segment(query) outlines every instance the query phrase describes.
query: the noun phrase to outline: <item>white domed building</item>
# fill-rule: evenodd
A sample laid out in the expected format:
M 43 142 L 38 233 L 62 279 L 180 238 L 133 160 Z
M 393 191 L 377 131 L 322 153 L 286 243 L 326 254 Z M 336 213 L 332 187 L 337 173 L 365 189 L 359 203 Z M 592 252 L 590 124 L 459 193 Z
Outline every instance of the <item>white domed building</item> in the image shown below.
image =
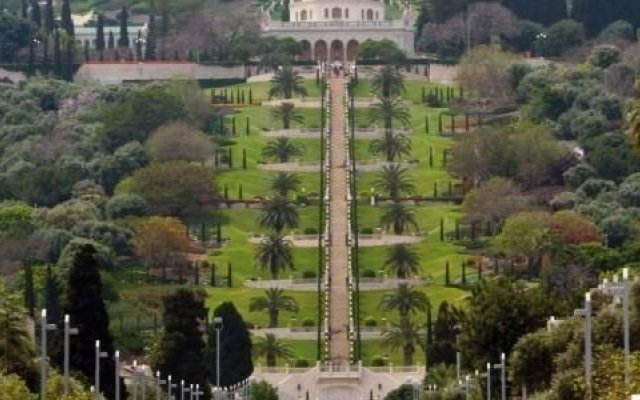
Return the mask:
M 299 59 L 307 61 L 354 61 L 357 57 L 358 45 L 368 39 L 377 40 L 388 39 L 394 42 L 409 56 L 414 56 L 414 38 L 413 19 L 409 11 L 405 11 L 402 20 L 385 20 L 385 0 L 290 0 L 290 22 L 272 21 L 268 12 L 263 13 L 260 21 L 263 34 L 267 36 L 291 37 L 300 42 L 304 50 Z

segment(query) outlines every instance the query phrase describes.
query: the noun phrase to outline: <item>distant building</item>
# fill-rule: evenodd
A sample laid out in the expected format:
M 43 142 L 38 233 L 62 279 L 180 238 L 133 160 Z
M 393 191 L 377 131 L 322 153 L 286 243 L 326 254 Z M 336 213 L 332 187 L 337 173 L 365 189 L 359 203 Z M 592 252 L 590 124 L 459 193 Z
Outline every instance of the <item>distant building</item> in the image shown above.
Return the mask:
M 409 56 L 414 55 L 414 38 L 413 17 L 409 11 L 404 12 L 401 20 L 385 20 L 385 0 L 290 0 L 290 22 L 273 21 L 268 12 L 261 13 L 260 22 L 263 36 L 291 37 L 300 42 L 303 48 L 302 60 L 354 61 L 357 57 L 358 45 L 368 39 L 377 40 L 388 39 L 394 42 Z
M 97 34 L 96 24 L 97 14 L 94 10 L 89 12 L 81 15 L 77 14 L 72 14 L 72 19 L 74 23 L 74 30 L 76 42 L 80 45 L 84 45 L 87 40 L 91 48 L 95 48 L 95 42 Z M 134 40 L 139 37 L 144 39 L 146 38 L 147 28 L 147 24 L 132 24 L 130 23 L 127 28 L 129 41 L 129 47 L 133 48 L 135 44 Z M 109 38 L 109 33 L 113 31 L 116 47 L 120 37 L 120 27 L 116 25 L 117 26 L 104 26 L 104 31 L 105 45 Z

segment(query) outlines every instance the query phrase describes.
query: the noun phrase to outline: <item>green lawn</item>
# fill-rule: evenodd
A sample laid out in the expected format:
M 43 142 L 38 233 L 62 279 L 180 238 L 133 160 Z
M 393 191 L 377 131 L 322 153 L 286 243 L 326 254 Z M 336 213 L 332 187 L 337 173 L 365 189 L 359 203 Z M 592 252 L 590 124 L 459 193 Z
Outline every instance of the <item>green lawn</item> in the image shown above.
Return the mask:
M 245 100 L 248 100 L 248 95 L 249 89 L 251 89 L 253 104 L 261 104 L 261 102 L 269 99 L 268 94 L 271 84 L 269 81 L 264 81 L 260 82 L 255 82 L 240 84 L 218 87 L 213 89 L 216 94 L 220 94 L 226 89 L 230 98 L 232 90 L 235 97 L 237 92 L 238 91 L 245 91 Z M 304 86 L 307 92 L 308 97 L 321 97 L 320 88 L 313 79 L 304 81 Z

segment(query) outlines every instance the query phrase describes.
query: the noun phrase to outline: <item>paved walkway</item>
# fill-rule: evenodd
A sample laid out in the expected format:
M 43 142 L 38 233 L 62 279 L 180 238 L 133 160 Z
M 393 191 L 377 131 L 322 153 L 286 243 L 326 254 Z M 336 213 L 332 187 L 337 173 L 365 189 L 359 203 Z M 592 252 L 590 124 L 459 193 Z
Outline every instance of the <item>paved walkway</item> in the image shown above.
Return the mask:
M 348 252 L 346 240 L 348 227 L 346 190 L 347 184 L 345 138 L 345 112 L 344 108 L 345 82 L 344 78 L 332 77 L 329 82 L 331 101 L 331 147 L 330 184 L 331 197 L 330 214 L 330 277 L 331 281 L 329 310 L 330 314 L 330 360 L 335 364 L 350 365 L 349 354 L 349 310 L 347 280 L 348 272 Z

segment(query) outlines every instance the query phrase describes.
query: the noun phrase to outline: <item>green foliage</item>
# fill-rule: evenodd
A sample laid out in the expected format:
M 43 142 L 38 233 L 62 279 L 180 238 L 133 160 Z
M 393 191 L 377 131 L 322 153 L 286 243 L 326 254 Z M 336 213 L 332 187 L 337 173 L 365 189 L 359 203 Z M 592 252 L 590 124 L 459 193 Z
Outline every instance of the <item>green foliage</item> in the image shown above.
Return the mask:
M 28 45 L 30 38 L 30 26 L 29 22 L 21 19 L 8 12 L 3 11 L 0 15 L 0 61 L 5 62 L 13 62 L 16 58 L 17 53 L 20 48 Z
M 232 302 L 224 302 L 214 310 L 214 317 L 220 317 L 223 321 L 224 327 L 220 332 L 220 344 L 221 348 L 220 359 L 220 382 L 221 386 L 230 386 L 246 379 L 253 373 L 253 364 L 251 356 L 252 352 L 252 344 L 247 326 L 235 307 Z M 209 338 L 209 347 L 213 357 L 215 357 L 215 331 L 211 328 Z M 215 376 L 215 365 L 212 372 Z
M 380 223 L 383 228 L 390 229 L 396 235 L 402 235 L 407 231 L 411 229 L 416 231 L 419 229 L 415 215 L 413 210 L 401 203 L 396 203 L 394 202 L 384 208 L 383 213 L 380 218 Z
M 116 102 L 105 105 L 99 110 L 97 118 L 103 125 L 101 135 L 107 147 L 113 150 L 126 143 L 133 141 L 144 142 L 154 129 L 170 121 L 179 119 L 185 115 L 184 107 L 176 97 L 168 93 L 164 88 L 157 86 L 149 86 L 139 91 L 134 91 L 122 102 Z
M 277 389 L 265 381 L 260 381 L 258 382 L 252 382 L 250 392 L 249 400 L 278 400 Z
M 296 300 L 291 296 L 284 294 L 283 289 L 274 288 L 270 288 L 265 291 L 265 296 L 259 297 L 255 297 L 250 300 L 249 310 L 250 312 L 259 311 L 266 311 L 269 315 L 269 328 L 278 328 L 278 319 L 280 311 L 298 312 L 298 305 Z
M 294 204 L 284 197 L 276 196 L 276 197 L 268 201 L 261 211 L 258 221 L 258 225 L 272 229 L 279 234 L 286 228 L 293 229 L 299 226 L 299 214 Z
M 287 343 L 278 340 L 274 334 L 268 333 L 263 337 L 259 337 L 254 344 L 253 349 L 254 355 L 257 357 L 265 357 L 267 367 L 275 367 L 278 358 L 286 359 L 284 360 L 288 361 L 294 358 L 294 353 L 292 347 Z
M 306 96 L 306 89 L 304 86 L 302 76 L 289 65 L 285 65 L 277 70 L 271 81 L 271 86 L 268 93 L 269 98 L 277 97 L 287 99 L 291 99 L 293 95 Z
M 255 255 L 256 263 L 263 269 L 268 271 L 271 275 L 273 279 L 277 279 L 279 273 L 288 268 L 290 269 L 294 269 L 293 259 L 291 247 L 291 243 L 278 234 L 268 234 L 261 242 L 257 248 Z
M 404 194 L 412 195 L 415 191 L 415 186 L 413 180 L 408 175 L 408 169 L 403 167 L 399 164 L 384 165 L 374 184 L 376 189 L 388 194 L 389 198 L 396 201 Z
M 462 328 L 459 337 L 459 345 L 464 363 L 472 368 L 483 368 L 487 362 L 495 361 L 497 356 L 501 351 L 510 354 L 514 345 L 522 335 L 536 330 L 544 326 L 546 319 L 552 312 L 550 299 L 540 289 L 526 289 L 523 285 L 504 278 L 498 278 L 494 280 L 483 280 L 472 290 L 472 294 L 462 322 Z
M 432 306 L 431 305 L 429 299 L 422 291 L 411 288 L 405 283 L 400 285 L 394 291 L 383 295 L 379 304 L 380 309 L 387 311 L 397 310 L 401 319 L 408 318 L 410 315 L 419 311 L 423 312 Z
M 290 192 L 297 192 L 301 184 L 301 181 L 298 175 L 295 173 L 280 171 L 271 181 L 271 190 L 278 194 L 278 195 L 286 198 Z
M 204 215 L 212 205 L 214 197 L 214 187 L 211 172 L 209 168 L 184 161 L 175 161 L 162 163 L 153 163 L 144 168 L 137 170 L 133 175 L 133 192 L 146 200 L 150 213 L 185 218 L 187 217 Z
M 414 400 L 415 398 L 414 392 L 415 390 L 412 384 L 404 384 L 399 387 L 389 392 L 384 398 L 384 400 Z
M 37 399 L 37 395 L 32 394 L 21 377 L 15 374 L 0 374 L 0 393 L 2 393 L 2 398 L 9 400 L 15 399 L 26 400 L 33 400 Z
M 591 54 L 588 59 L 588 62 L 592 65 L 596 67 L 604 69 L 608 67 L 613 64 L 620 62 L 622 57 L 621 50 L 617 46 L 604 44 L 594 47 Z
M 583 25 L 573 20 L 563 20 L 555 23 L 548 28 L 547 33 L 547 37 L 542 46 L 545 55 L 558 56 L 568 49 L 581 45 L 585 39 L 585 34 Z
M 33 216 L 34 210 L 25 203 L 19 202 L 0 202 L 0 236 L 9 236 L 25 234 L 30 232 L 33 230 L 34 226 Z
M 145 200 L 138 195 L 126 193 L 114 196 L 107 201 L 105 208 L 105 214 L 110 219 L 117 219 L 129 217 L 141 217 L 146 215 L 148 211 L 148 206 Z
M 208 392 L 208 364 L 206 356 L 206 348 L 201 325 L 205 318 L 207 312 L 204 306 L 203 293 L 185 289 L 178 289 L 173 294 L 166 296 L 163 300 L 163 310 L 164 332 L 160 340 L 158 354 L 156 355 L 154 369 L 162 371 L 163 375 L 171 375 L 175 382 L 184 379 L 191 383 L 200 385 L 204 392 Z
M 388 39 L 377 40 L 367 39 L 358 45 L 358 58 L 365 60 L 379 60 L 384 62 L 397 63 L 402 62 L 406 57 L 405 53 L 400 49 L 396 43 Z
M 420 263 L 420 259 L 417 253 L 405 244 L 395 244 L 387 249 L 387 257 L 384 262 L 384 268 L 394 276 L 400 279 L 410 279 L 421 272 Z
M 371 92 L 384 98 L 400 96 L 403 95 L 406 91 L 405 81 L 403 76 L 399 69 L 392 65 L 385 65 L 375 72 L 371 80 Z M 362 54 L 362 47 L 360 50 L 360 54 Z M 363 45 L 367 42 L 365 41 Z
M 262 156 L 273 159 L 278 162 L 283 163 L 289 162 L 291 157 L 301 156 L 304 152 L 304 147 L 291 141 L 288 137 L 279 137 L 268 142 L 266 146 L 262 150 Z
M 63 302 L 63 314 L 69 314 L 73 325 L 83 333 L 72 340 L 70 346 L 70 361 L 71 369 L 83 375 L 86 379 L 93 380 L 95 371 L 95 341 L 100 339 L 100 349 L 108 354 L 108 358 L 102 359 L 100 372 L 101 390 L 107 397 L 114 397 L 115 384 L 113 372 L 115 367 L 113 358 L 114 354 L 113 339 L 109 330 L 109 317 L 102 296 L 102 283 L 99 271 L 98 253 L 91 244 L 82 244 L 74 254 L 72 266 L 69 270 L 65 296 Z M 52 347 L 52 359 L 58 366 L 62 359 L 63 349 L 62 331 L 58 329 L 55 334 L 54 343 Z

